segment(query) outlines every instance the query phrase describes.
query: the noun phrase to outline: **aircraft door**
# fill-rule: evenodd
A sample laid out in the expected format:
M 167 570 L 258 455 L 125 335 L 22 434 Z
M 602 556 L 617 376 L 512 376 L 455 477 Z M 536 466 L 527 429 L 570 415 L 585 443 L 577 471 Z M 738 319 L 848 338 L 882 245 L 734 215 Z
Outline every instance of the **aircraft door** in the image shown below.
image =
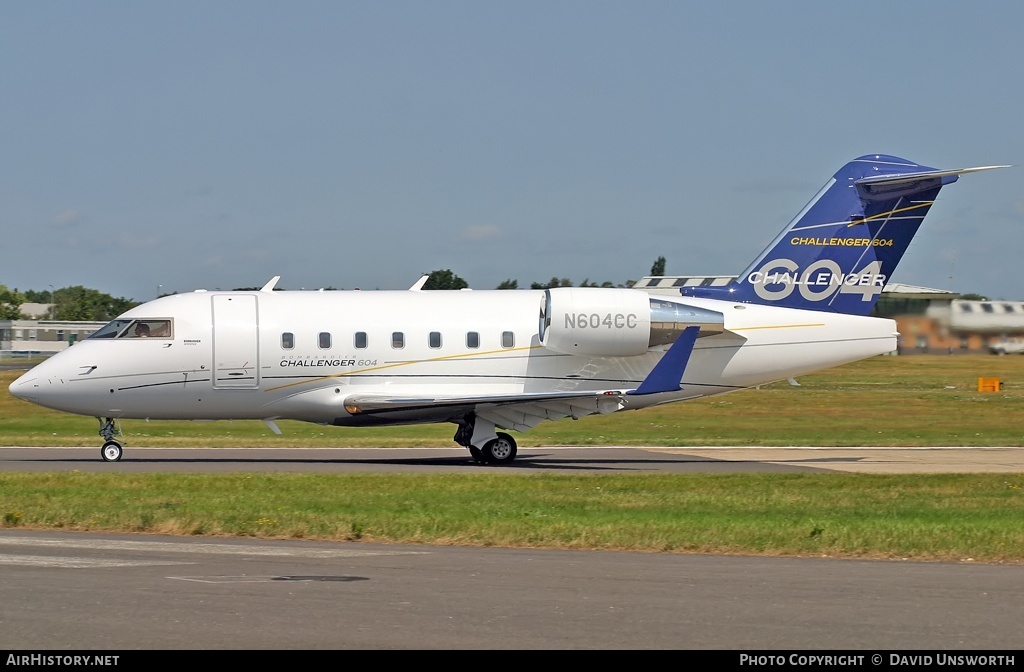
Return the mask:
M 255 389 L 259 386 L 257 296 L 252 295 L 212 295 L 212 301 L 214 330 L 213 335 L 214 373 L 213 384 L 216 389 Z

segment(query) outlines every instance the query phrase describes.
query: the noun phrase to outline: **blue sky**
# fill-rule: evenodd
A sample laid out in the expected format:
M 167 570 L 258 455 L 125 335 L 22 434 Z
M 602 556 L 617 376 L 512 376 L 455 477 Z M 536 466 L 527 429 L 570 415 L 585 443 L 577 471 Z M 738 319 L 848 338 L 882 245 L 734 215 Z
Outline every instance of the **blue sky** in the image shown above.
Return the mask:
M 0 283 L 23 290 L 80 285 L 139 301 L 163 292 L 261 285 L 276 274 L 284 288 L 405 288 L 429 270 L 448 268 L 481 290 L 515 278 L 521 287 L 553 277 L 620 283 L 646 275 L 657 256 L 666 256 L 668 274 L 735 274 L 743 269 L 841 165 L 860 155 L 883 152 L 939 168 L 1016 163 L 1014 168 L 966 176 L 944 190 L 892 280 L 1024 301 L 1021 259 L 1024 248 L 1024 39 L 1024 3 L 820 2 L 384 1 L 53 2 L 0 2 Z

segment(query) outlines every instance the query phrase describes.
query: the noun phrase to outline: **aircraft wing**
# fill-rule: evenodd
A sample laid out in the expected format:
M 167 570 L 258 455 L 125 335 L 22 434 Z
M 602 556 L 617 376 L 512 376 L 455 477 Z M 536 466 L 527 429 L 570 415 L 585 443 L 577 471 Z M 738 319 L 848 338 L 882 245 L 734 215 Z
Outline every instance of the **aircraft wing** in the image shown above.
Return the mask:
M 536 394 L 424 397 L 391 397 L 372 395 L 357 395 L 345 399 L 345 410 L 355 416 L 386 418 L 391 421 L 405 419 L 422 421 L 428 419 L 444 421 L 462 417 L 471 411 L 491 421 L 497 426 L 524 432 L 545 420 L 553 420 L 569 417 L 577 418 L 596 413 L 611 413 L 622 409 L 625 405 L 626 390 L 609 390 L 603 391 L 540 393 Z
M 408 397 L 390 397 L 381 395 L 353 396 L 345 399 L 345 409 L 351 415 L 387 417 L 391 421 L 406 419 L 419 421 L 430 420 L 445 421 L 464 416 L 471 411 L 500 427 L 522 431 L 530 429 L 545 420 L 555 420 L 567 417 L 577 418 L 596 413 L 609 414 L 626 408 L 628 396 L 675 392 L 680 389 L 680 382 L 700 331 L 699 325 L 687 328 L 638 387 L 628 389 L 472 396 Z

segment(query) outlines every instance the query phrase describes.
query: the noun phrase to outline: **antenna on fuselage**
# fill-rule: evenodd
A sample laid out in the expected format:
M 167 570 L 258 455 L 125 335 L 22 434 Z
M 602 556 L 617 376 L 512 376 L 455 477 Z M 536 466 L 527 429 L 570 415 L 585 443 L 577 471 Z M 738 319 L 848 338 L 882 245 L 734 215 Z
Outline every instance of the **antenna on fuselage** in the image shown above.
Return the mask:
M 274 276 L 261 288 L 260 292 L 272 292 L 277 283 L 280 279 L 281 276 Z

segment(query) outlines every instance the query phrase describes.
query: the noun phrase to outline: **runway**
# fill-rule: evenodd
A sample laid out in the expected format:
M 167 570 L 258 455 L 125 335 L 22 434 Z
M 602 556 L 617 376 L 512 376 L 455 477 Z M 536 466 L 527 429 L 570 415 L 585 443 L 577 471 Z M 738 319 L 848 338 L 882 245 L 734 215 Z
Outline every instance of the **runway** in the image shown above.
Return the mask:
M 551 550 L 28 531 L 0 528 L 0 650 L 400 650 L 609 650 L 842 651 L 1019 651 L 1024 617 L 1024 566 L 886 561 Z M 103 463 L 98 448 L 0 448 L 0 471 L 179 472 L 279 471 L 307 472 L 624 473 L 828 472 L 903 473 L 1002 471 L 1024 473 L 1024 448 L 637 448 L 633 447 L 525 448 L 511 468 L 475 465 L 461 449 L 177 449 L 127 448 L 121 463 Z
M 518 549 L 41 532 L 0 529 L 0 650 L 13 651 L 29 649 L 172 650 L 221 649 L 622 650 L 849 650 L 1020 650 L 1024 605 L 1024 567 L 968 564 Z
M 56 471 L 71 470 L 105 472 L 187 472 L 280 471 L 322 473 L 364 471 L 391 472 L 455 472 L 548 473 L 571 472 L 628 473 L 842 472 L 865 473 L 1024 473 L 1024 447 L 965 448 L 961 447 L 914 448 L 720 447 L 522 447 L 514 464 L 507 466 L 482 466 L 473 462 L 464 448 L 273 448 L 134 448 L 126 445 L 121 462 L 109 463 L 101 461 L 98 448 L 28 447 L 0 447 L 0 471 Z

